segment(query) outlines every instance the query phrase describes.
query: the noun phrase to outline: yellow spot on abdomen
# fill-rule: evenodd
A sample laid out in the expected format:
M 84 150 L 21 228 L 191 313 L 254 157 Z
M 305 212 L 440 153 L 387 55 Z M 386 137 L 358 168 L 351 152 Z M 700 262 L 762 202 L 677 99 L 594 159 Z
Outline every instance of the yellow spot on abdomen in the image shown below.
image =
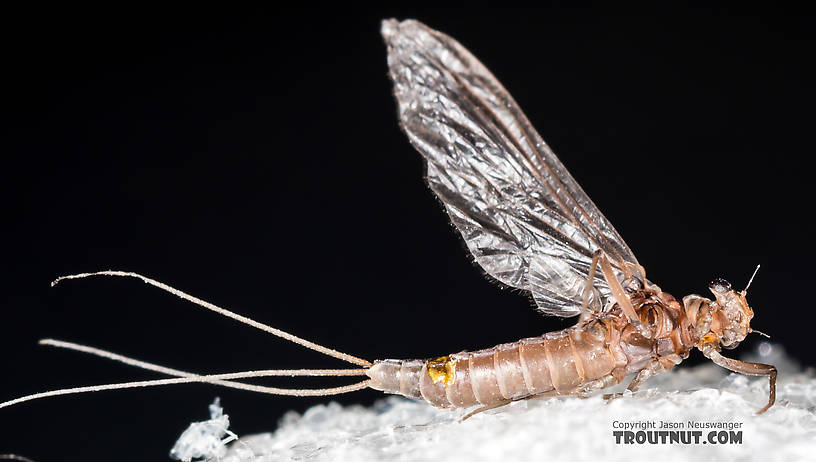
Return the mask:
M 453 384 L 455 379 L 455 369 L 456 361 L 451 359 L 447 356 L 444 356 L 428 361 L 426 365 L 429 376 L 434 384 L 441 382 L 444 382 L 445 386 L 447 387 Z

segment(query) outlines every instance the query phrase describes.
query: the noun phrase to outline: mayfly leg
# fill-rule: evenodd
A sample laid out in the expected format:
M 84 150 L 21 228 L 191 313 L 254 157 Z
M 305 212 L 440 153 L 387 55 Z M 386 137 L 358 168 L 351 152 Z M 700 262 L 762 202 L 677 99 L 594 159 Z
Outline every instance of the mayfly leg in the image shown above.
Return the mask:
M 597 266 L 600 266 L 603 275 L 612 293 L 613 298 L 621 308 L 630 323 L 634 325 L 643 334 L 639 319 L 633 306 L 628 296 L 619 281 L 609 261 L 607 256 L 602 250 L 598 249 L 594 253 L 589 272 L 585 289 L 581 311 L 580 321 L 584 321 L 590 317 L 589 300 L 592 291 L 594 287 L 594 280 Z
M 640 323 L 636 312 L 628 296 L 619 282 L 611 265 L 605 253 L 601 252 L 599 260 L 599 263 L 605 279 L 611 290 L 612 296 L 621 308 L 624 314 L 630 322 L 637 327 Z
M 775 403 L 777 370 L 774 366 L 760 363 L 755 363 L 724 357 L 709 344 L 705 344 L 701 349 L 704 355 L 718 365 L 731 371 L 747 375 L 756 376 L 769 376 L 769 401 L 763 408 L 756 412 L 757 415 L 765 412 Z
M 480 407 L 464 415 L 459 421 L 462 422 L 477 414 L 507 405 L 515 401 L 556 398 L 564 398 L 571 397 L 588 398 L 592 393 L 616 384 L 620 382 L 623 378 L 625 373 L 621 370 L 616 370 L 609 374 L 586 383 L 568 392 L 559 392 L 556 390 L 552 390 L 520 398 L 501 401 L 493 404 Z
M 594 288 L 594 282 L 597 266 L 602 253 L 603 252 L 599 249 L 594 253 L 587 279 L 581 310 L 581 314 L 579 319 L 579 323 L 589 319 L 591 311 L 594 313 L 595 310 L 590 310 L 589 307 L 589 300 Z
M 479 407 L 473 411 L 469 412 L 459 419 L 460 424 L 461 423 L 477 414 L 490 410 L 505 406 L 513 402 L 515 400 L 509 399 L 492 404 Z
M 653 376 L 667 371 L 674 367 L 680 361 L 680 357 L 674 358 L 667 356 L 654 359 L 647 364 L 644 368 L 639 371 L 631 381 L 627 387 L 628 391 L 633 393 L 639 390 L 639 389 L 647 380 Z M 605 400 L 609 400 L 622 397 L 623 393 L 614 393 L 612 394 L 604 394 L 603 397 Z

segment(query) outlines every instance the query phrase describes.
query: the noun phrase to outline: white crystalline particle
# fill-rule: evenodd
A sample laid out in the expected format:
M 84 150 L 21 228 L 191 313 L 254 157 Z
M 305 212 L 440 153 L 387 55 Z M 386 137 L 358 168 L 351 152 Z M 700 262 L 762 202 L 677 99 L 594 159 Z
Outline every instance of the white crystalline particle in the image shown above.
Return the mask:
M 223 413 L 219 398 L 215 398 L 214 402 L 209 406 L 210 420 L 192 423 L 181 435 L 170 452 L 171 457 L 186 462 L 198 459 L 208 460 L 214 458 L 221 458 L 226 452 L 226 444 L 237 439 L 237 435 L 229 431 L 229 416 Z

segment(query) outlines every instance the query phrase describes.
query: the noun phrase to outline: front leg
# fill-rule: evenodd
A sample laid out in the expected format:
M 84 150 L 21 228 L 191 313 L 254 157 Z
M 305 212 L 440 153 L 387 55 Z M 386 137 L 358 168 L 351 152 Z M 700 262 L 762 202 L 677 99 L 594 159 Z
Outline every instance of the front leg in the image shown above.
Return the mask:
M 629 297 L 618 280 L 616 275 L 606 255 L 601 251 L 598 259 L 598 263 L 611 292 L 611 298 L 616 302 L 631 325 L 637 329 L 638 333 L 647 338 L 652 338 L 653 334 L 641 323 L 637 313 Z
M 756 412 L 757 415 L 761 414 L 768 410 L 775 402 L 776 394 L 776 386 L 777 370 L 774 366 L 765 364 L 748 362 L 724 357 L 713 347 L 709 343 L 700 349 L 706 357 L 710 359 L 716 364 L 731 371 L 747 375 L 756 376 L 769 376 L 769 401 L 763 408 Z
M 583 322 L 590 318 L 594 311 L 589 309 L 589 301 L 593 291 L 594 287 L 596 268 L 602 253 L 603 252 L 599 249 L 594 253 L 586 283 L 581 310 L 581 314 L 579 319 L 579 323 Z

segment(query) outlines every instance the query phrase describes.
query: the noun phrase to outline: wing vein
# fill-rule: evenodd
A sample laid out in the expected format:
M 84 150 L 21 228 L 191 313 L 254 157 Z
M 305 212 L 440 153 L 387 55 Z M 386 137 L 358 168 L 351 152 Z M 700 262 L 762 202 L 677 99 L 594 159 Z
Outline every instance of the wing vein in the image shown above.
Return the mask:
M 388 63 L 398 107 L 400 126 L 426 161 L 426 178 L 430 187 L 443 204 L 478 265 L 489 275 L 507 285 L 531 292 L 540 310 L 547 314 L 570 316 L 577 314 L 584 299 L 588 298 L 596 309 L 608 299 L 610 291 L 606 281 L 596 275 L 591 293 L 584 296 L 592 255 L 599 250 L 604 252 L 620 279 L 633 273 L 643 278 L 642 269 L 626 244 L 538 134 L 508 92 L 482 64 L 454 39 L 414 21 L 390 21 L 383 22 L 382 33 L 388 47 Z

